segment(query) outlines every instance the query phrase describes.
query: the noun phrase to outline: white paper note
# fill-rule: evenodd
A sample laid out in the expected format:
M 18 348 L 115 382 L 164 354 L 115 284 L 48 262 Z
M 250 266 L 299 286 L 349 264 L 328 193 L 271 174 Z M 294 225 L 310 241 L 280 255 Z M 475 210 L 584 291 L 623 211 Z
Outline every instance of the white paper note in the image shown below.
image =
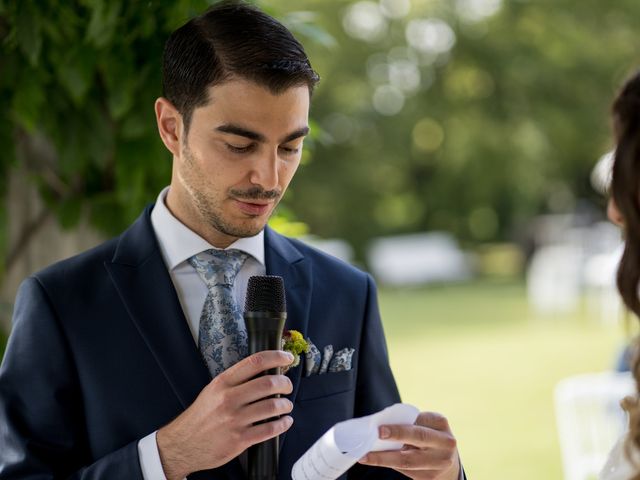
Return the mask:
M 367 416 L 338 423 L 324 434 L 292 467 L 292 480 L 334 480 L 343 474 L 361 458 L 370 451 L 395 450 L 401 449 L 403 443 L 378 439 L 378 428 L 382 425 L 402 424 L 407 425 L 414 424 L 419 413 L 417 408 L 408 404 L 397 403 L 377 413 Z

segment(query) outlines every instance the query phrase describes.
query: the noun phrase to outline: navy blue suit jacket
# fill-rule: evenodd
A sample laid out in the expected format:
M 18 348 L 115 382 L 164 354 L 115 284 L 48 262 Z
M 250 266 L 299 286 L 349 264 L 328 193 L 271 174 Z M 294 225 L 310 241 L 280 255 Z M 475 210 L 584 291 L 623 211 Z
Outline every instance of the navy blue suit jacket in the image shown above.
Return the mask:
M 80 255 L 58 263 L 24 280 L 15 303 L 13 328 L 0 371 L 0 479 L 141 479 L 137 441 L 171 421 L 188 407 L 211 379 L 191 334 L 153 232 L 149 207 L 124 234 Z M 287 328 L 301 331 L 321 348 L 331 343 L 335 349 L 355 347 L 353 370 L 303 378 L 301 366 L 289 371 L 294 388 L 290 398 L 294 403 L 292 428 L 281 437 L 280 478 L 289 479 L 292 465 L 326 430 L 339 421 L 372 413 L 400 400 L 390 368 L 372 279 L 366 274 L 296 241 L 265 229 L 266 273 L 284 277 L 288 311 Z M 240 479 L 244 477 L 237 459 L 217 469 L 193 474 L 194 479 Z M 392 479 L 405 477 L 391 470 L 356 465 L 348 474 L 348 478 Z

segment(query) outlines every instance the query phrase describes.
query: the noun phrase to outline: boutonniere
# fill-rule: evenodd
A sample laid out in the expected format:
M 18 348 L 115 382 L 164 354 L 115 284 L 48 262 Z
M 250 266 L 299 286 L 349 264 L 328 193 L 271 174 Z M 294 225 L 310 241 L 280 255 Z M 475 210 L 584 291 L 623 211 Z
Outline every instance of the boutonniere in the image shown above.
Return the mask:
M 282 338 L 282 350 L 289 352 L 294 356 L 294 360 L 288 367 L 284 367 L 282 373 L 285 373 L 289 369 L 298 366 L 300 363 L 300 354 L 309 352 L 310 346 L 299 331 L 293 330 L 284 330 Z

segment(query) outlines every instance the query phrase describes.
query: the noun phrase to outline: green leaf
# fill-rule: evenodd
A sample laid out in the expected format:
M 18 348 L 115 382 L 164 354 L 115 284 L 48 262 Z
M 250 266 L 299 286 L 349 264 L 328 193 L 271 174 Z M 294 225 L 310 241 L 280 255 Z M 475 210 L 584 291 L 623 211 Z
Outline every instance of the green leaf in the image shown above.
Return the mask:
M 24 62 L 21 55 L 14 50 L 8 51 L 4 50 L 0 56 L 0 93 L 3 89 L 11 93 L 15 89 L 15 85 L 19 84 L 19 75 L 23 69 Z M 9 95 L 4 94 L 3 100 L 6 102 L 10 99 Z
M 91 111 L 87 112 L 87 123 L 83 125 L 81 130 L 84 144 L 83 153 L 88 156 L 88 163 L 95 165 L 103 169 L 108 168 L 109 163 L 113 161 L 115 136 L 115 129 L 111 119 L 108 114 L 98 107 L 94 107 Z
M 90 200 L 90 223 L 102 232 L 111 235 L 117 234 L 127 226 L 128 221 L 125 217 L 122 205 L 116 200 L 114 192 L 105 192 L 93 196 Z
M 124 117 L 126 113 L 130 110 L 133 104 L 135 91 L 139 81 L 140 73 L 134 71 L 134 59 L 131 53 L 122 48 L 122 51 L 117 51 L 106 57 L 102 60 L 99 67 L 100 73 L 104 80 L 105 85 L 108 91 L 107 98 L 107 104 L 112 117 L 117 120 Z
M 48 43 L 50 41 L 60 45 L 64 40 L 60 24 L 60 19 L 56 19 L 49 17 L 41 17 L 41 27 L 44 34 L 47 38 Z
M 38 14 L 32 10 L 30 2 L 24 1 L 18 3 L 18 10 L 16 20 L 16 39 L 20 49 L 28 59 L 31 66 L 35 67 L 38 63 L 42 47 L 42 39 L 41 28 Z
M 70 199 L 65 199 L 60 202 L 57 207 L 57 213 L 60 224 L 64 229 L 70 229 L 76 226 L 80 221 L 82 209 L 82 198 L 68 198 Z
M 85 171 L 87 164 L 87 148 L 85 142 L 87 138 L 87 118 L 81 115 L 77 112 L 73 112 L 73 117 L 67 120 L 64 130 L 60 131 L 60 139 L 58 163 L 59 176 L 70 177 Z
M 68 93 L 76 106 L 80 106 L 83 104 L 94 77 L 97 54 L 91 47 L 81 45 L 69 53 L 59 66 L 57 72 L 58 80 Z
M 133 103 L 132 94 L 132 89 L 129 84 L 123 82 L 122 87 L 111 91 L 107 101 L 109 110 L 114 119 L 120 119 L 129 111 Z
M 140 111 L 135 111 L 125 117 L 124 121 L 121 126 L 121 130 L 120 130 L 122 138 L 127 140 L 139 138 L 149 132 L 151 125 L 150 126 L 151 117 Z
M 29 132 L 33 132 L 36 128 L 40 119 L 41 109 L 45 101 L 44 89 L 35 73 L 30 69 L 26 69 L 23 73 L 19 88 L 16 89 L 11 106 L 16 123 Z
M 88 42 L 99 48 L 102 48 L 110 44 L 118 25 L 118 21 L 121 8 L 121 2 L 114 0 L 110 0 L 106 2 L 99 0 L 93 2 L 93 9 L 86 36 Z

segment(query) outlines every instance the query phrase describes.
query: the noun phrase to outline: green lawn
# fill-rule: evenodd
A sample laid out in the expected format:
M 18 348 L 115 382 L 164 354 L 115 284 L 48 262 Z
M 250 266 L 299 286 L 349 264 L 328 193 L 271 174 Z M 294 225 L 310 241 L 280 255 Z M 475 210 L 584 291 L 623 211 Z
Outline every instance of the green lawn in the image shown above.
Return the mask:
M 624 339 L 622 326 L 604 325 L 584 312 L 550 318 L 535 318 L 528 308 L 523 285 L 480 283 L 471 285 L 400 291 L 381 290 L 380 303 L 387 334 L 392 365 L 404 400 L 426 410 L 439 411 L 447 416 L 458 439 L 459 447 L 469 478 L 475 480 L 553 480 L 562 478 L 560 456 L 553 407 L 553 389 L 558 380 L 577 373 L 601 371 L 610 368 Z

